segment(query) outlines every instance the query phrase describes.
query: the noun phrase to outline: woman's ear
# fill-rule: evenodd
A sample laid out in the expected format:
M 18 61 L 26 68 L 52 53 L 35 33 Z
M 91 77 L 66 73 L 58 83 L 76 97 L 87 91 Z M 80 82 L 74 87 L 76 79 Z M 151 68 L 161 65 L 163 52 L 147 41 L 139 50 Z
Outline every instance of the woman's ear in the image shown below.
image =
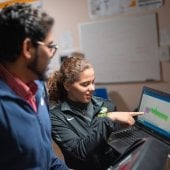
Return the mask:
M 28 59 L 32 57 L 32 54 L 33 46 L 30 38 L 26 38 L 23 42 L 23 48 L 22 52 L 24 57 Z
M 69 83 L 68 82 L 64 82 L 63 85 L 66 91 L 69 91 Z

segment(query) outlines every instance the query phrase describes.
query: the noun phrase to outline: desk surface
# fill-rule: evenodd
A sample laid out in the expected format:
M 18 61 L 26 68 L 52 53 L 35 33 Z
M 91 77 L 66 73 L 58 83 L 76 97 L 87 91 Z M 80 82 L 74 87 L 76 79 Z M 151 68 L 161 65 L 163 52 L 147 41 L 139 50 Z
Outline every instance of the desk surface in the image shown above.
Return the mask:
M 170 170 L 170 154 L 169 152 L 166 163 L 165 170 Z

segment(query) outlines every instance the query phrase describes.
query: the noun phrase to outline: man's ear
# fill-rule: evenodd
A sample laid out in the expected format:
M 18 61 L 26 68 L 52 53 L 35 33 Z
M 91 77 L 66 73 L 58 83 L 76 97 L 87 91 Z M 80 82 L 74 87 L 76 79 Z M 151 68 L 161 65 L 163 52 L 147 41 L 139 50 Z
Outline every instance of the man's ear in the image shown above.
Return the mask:
M 23 42 L 23 48 L 22 52 L 24 57 L 28 59 L 32 57 L 32 55 L 33 49 L 34 49 L 30 38 L 26 38 Z

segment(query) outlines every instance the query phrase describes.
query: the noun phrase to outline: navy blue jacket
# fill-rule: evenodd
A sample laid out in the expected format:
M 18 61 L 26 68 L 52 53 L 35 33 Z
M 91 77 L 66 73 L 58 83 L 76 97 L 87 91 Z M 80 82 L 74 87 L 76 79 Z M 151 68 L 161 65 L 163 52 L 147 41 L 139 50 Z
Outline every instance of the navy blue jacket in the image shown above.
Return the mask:
M 42 84 L 38 83 L 39 88 L 36 94 L 36 98 L 38 111 L 36 113 L 29 104 L 22 98 L 16 95 L 15 93 L 4 81 L 0 80 L 0 169 L 5 170 L 66 170 L 68 169 L 64 162 L 56 157 L 51 144 L 51 125 L 49 117 L 48 109 L 46 103 L 44 99 L 44 90 Z

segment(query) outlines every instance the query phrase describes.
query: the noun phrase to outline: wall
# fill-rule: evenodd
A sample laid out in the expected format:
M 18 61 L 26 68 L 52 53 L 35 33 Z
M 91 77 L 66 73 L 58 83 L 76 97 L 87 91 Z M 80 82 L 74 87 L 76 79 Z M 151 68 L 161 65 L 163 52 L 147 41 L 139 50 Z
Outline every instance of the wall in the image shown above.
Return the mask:
M 67 49 L 62 46 L 61 40 L 63 41 L 64 38 L 68 39 L 67 34 L 71 35 L 72 39 L 70 40 L 72 45 L 68 51 L 75 50 L 79 51 L 80 47 L 78 29 L 78 24 L 91 21 L 93 20 L 89 18 L 88 11 L 88 0 L 49 0 L 47 1 L 43 0 L 43 8 L 48 11 L 51 15 L 55 17 L 56 22 L 54 32 L 55 42 L 59 42 L 60 48 L 57 55 L 62 55 L 63 51 L 67 51 Z M 110 98 L 115 101 L 119 110 L 126 111 L 130 111 L 136 108 L 138 104 L 142 88 L 144 85 L 165 91 L 170 93 L 170 62 L 160 62 L 161 72 L 161 82 L 130 83 L 108 84 L 97 84 L 96 87 L 107 87 Z M 162 30 L 170 30 L 170 18 L 169 20 L 170 12 L 170 0 L 165 0 L 164 4 L 161 8 L 154 10 L 157 14 L 159 33 Z M 95 21 L 107 18 L 113 18 L 119 16 L 130 15 L 128 14 L 117 14 L 112 16 L 102 17 L 95 19 Z M 53 63 L 55 68 L 59 67 L 59 56 L 56 56 Z M 143 13 L 148 13 L 151 11 L 143 11 Z

